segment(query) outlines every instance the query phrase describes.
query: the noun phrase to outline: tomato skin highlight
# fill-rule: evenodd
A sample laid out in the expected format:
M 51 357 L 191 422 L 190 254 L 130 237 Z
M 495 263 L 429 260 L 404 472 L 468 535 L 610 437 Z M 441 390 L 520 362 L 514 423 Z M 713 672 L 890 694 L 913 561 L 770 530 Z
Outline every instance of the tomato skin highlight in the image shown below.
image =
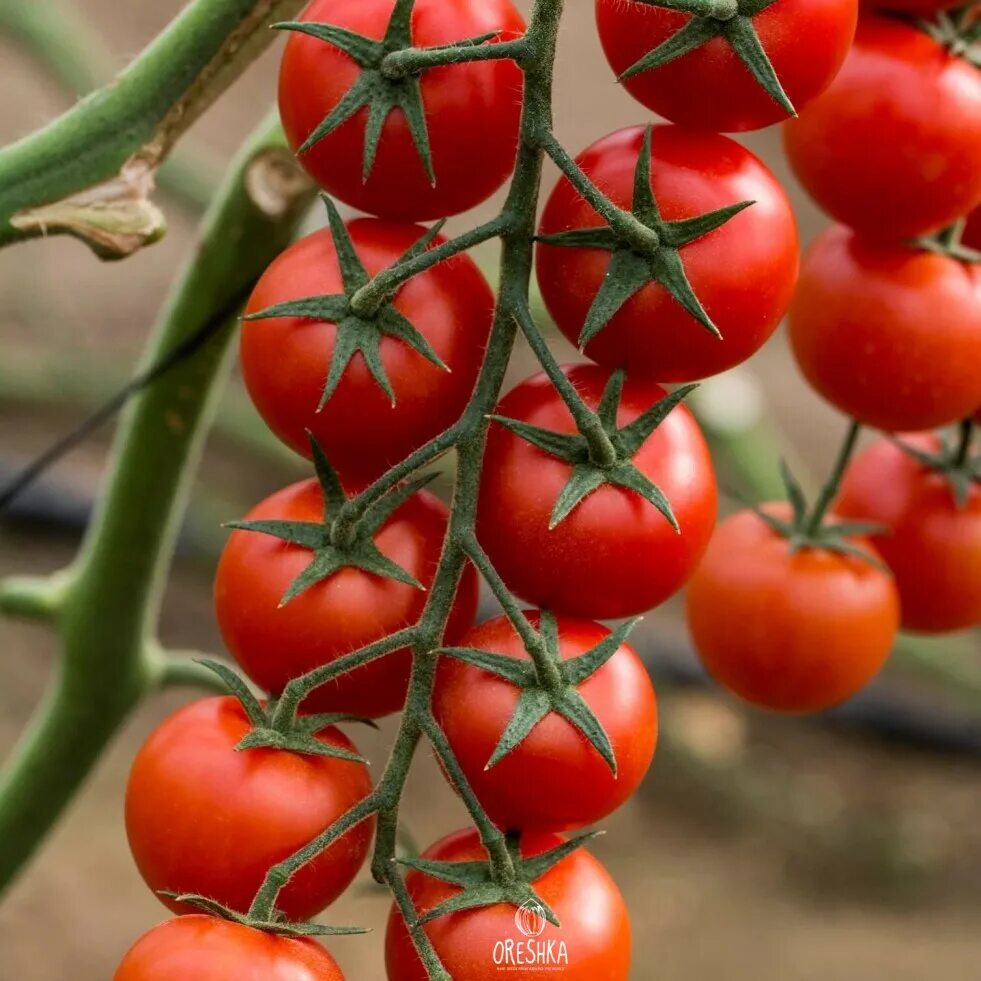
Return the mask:
M 638 101 L 657 114 L 682 125 L 719 132 L 734 132 L 758 129 L 787 119 L 786 111 L 758 85 L 726 39 L 716 37 L 703 46 L 667 64 L 623 81 L 624 88 Z M 857 0 L 780 0 L 753 17 L 754 26 L 783 86 L 798 112 L 832 83 L 854 38 L 858 11 Z M 596 0 L 597 25 L 606 57 L 618 77 L 691 21 L 690 15 L 623 0 Z
M 903 628 L 926 633 L 942 633 L 981 625 L 981 487 L 973 483 L 966 504 L 958 506 L 948 479 L 924 466 L 888 440 L 879 440 L 853 460 L 845 476 L 835 510 L 845 518 L 871 521 L 885 526 L 889 532 L 872 538 L 876 548 L 895 576 L 901 600 Z M 917 449 L 934 454 L 941 448 L 933 434 L 908 434 L 901 441 Z
M 270 749 L 234 749 L 252 728 L 240 704 L 233 696 L 198 700 L 172 714 L 149 736 L 133 762 L 126 794 L 126 829 L 133 856 L 147 884 L 174 913 L 194 912 L 192 907 L 159 895 L 161 890 L 205 896 L 245 914 L 271 866 L 291 856 L 368 795 L 373 787 L 365 764 L 335 758 L 317 757 Z M 373 821 L 365 821 L 298 872 L 281 893 L 276 905 L 292 920 L 303 921 L 318 915 L 348 887 L 365 860 L 373 835 Z M 317 735 L 323 743 L 356 753 L 352 743 L 335 727 Z
M 654 690 L 645 666 L 632 647 L 625 643 L 608 663 L 577 689 L 609 735 L 618 765 L 617 776 L 577 728 L 556 713 L 549 713 L 515 750 L 489 770 L 485 768 L 515 710 L 520 692 L 506 680 L 448 656 L 441 659 L 432 707 L 471 786 L 492 819 L 504 829 L 569 830 L 597 822 L 617 809 L 635 792 L 651 765 L 657 740 L 657 708 Z M 462 638 L 458 646 L 479 648 L 523 660 L 530 658 L 512 624 L 503 616 L 476 626 Z M 585 653 L 607 638 L 610 630 L 590 621 L 558 618 L 560 652 L 564 661 Z M 528 613 L 529 621 L 538 630 L 540 614 Z
M 935 231 L 952 223 L 981 203 L 981 73 L 964 59 L 952 55 L 918 27 L 889 17 L 863 16 L 853 48 L 832 87 L 784 128 L 785 147 L 792 167 L 810 195 L 829 215 L 867 235 L 886 239 L 902 239 Z
M 437 219 L 464 212 L 485 200 L 503 184 L 513 169 L 517 147 L 524 75 L 511 60 L 490 61 L 432 68 L 420 76 L 436 182 L 431 185 L 402 111 L 394 111 L 386 119 L 373 168 L 366 181 L 363 174 L 367 109 L 363 109 L 299 157 L 301 164 L 327 192 L 356 209 L 388 218 L 417 221 Z M 279 111 L 290 146 L 296 151 L 349 91 L 362 71 L 346 53 L 304 34 L 291 33 L 284 52 L 279 79 Z M 522 36 L 525 22 L 509 0 L 417 0 L 412 15 L 413 42 L 418 48 L 447 44 L 500 30 L 497 42 Z M 381 41 L 394 8 L 394 0 L 314 0 L 301 15 L 300 20 L 326 22 Z
M 314 435 L 349 489 L 360 489 L 457 421 L 473 391 L 490 331 L 495 296 L 472 259 L 461 254 L 412 279 L 398 292 L 393 306 L 418 328 L 450 370 L 442 370 L 398 338 L 387 336 L 381 340 L 381 357 L 397 400 L 394 406 L 370 373 L 361 353 L 356 353 L 326 405 L 318 411 L 336 342 L 337 327 L 330 323 L 292 317 L 244 322 L 240 342 L 241 368 L 248 391 L 265 422 L 284 443 L 308 458 L 311 454 L 308 431 Z M 342 281 L 330 229 L 323 229 L 290 246 L 265 270 L 250 299 L 245 313 L 253 314 L 279 303 L 317 295 L 342 293 Z M 391 265 L 426 232 L 422 227 L 361 218 L 347 225 L 356 251 L 370 276 Z
M 812 386 L 833 405 L 867 425 L 890 431 L 928 430 L 969 416 L 981 399 L 981 268 L 948 257 L 899 244 L 886 246 L 864 240 L 839 225 L 819 236 L 805 257 L 798 291 L 790 315 L 790 339 L 799 367 Z
M 227 647 L 249 677 L 265 690 L 277 696 L 290 680 L 417 622 L 428 596 L 424 590 L 347 567 L 281 606 L 283 594 L 312 559 L 311 551 L 256 532 L 237 530 L 230 535 L 219 563 L 215 584 L 216 615 Z M 303 702 L 304 710 L 312 712 L 338 711 L 375 718 L 397 711 L 404 705 L 411 665 L 410 651 L 401 649 L 318 688 Z M 374 536 L 378 548 L 428 588 L 435 574 L 448 521 L 448 509 L 434 496 L 422 490 L 399 507 Z M 323 520 L 323 493 L 315 479 L 289 486 L 266 499 L 247 516 L 250 520 L 271 519 L 314 522 Z M 447 628 L 448 644 L 474 624 L 479 589 L 474 569 L 466 567 Z
M 567 960 L 559 964 L 525 963 L 520 975 L 530 981 L 549 981 L 559 975 L 566 981 L 627 981 L 630 973 L 631 933 L 628 912 L 618 888 L 602 865 L 582 848 L 566 858 L 534 883 L 537 894 L 557 914 L 561 929 L 546 923 L 541 935 L 530 938 L 516 926 L 516 908 L 505 904 L 445 916 L 426 923 L 425 930 L 446 969 L 454 979 L 485 979 L 506 971 L 505 962 L 495 963 L 495 946 L 509 942 L 513 944 L 565 942 Z M 419 959 L 398 909 L 392 906 L 385 942 L 388 981 L 426 981 L 427 974 Z M 454 862 L 487 860 L 475 831 L 467 830 L 447 836 L 424 853 L 425 859 Z M 417 910 L 427 912 L 459 891 L 457 887 L 411 870 L 405 881 Z M 529 833 L 522 836 L 521 853 L 526 858 L 558 846 L 564 840 L 555 834 Z M 506 955 L 498 946 L 498 959 Z
M 679 405 L 645 443 L 634 458 L 635 465 L 659 487 L 671 503 L 681 528 L 680 536 L 656 508 L 634 492 L 606 485 L 589 495 L 555 529 L 548 530 L 553 508 L 571 473 L 572 465 L 545 453 L 497 423 L 491 426 L 481 486 L 476 527 L 478 538 L 511 590 L 527 602 L 555 613 L 600 620 L 630 616 L 653 608 L 678 591 L 693 571 L 713 532 L 717 508 L 717 489 L 708 446 L 690 411 Z M 544 373 L 525 380 L 502 400 L 495 413 L 558 432 L 577 433 L 572 416 Z M 617 424 L 627 425 L 666 394 L 655 384 L 627 378 Z M 580 364 L 563 369 L 590 407 L 595 409 L 611 374 L 598 366 Z
M 620 310 L 585 348 L 586 356 L 603 365 L 658 382 L 683 382 L 711 376 L 745 361 L 769 339 L 790 306 L 798 273 L 799 245 L 796 220 L 785 191 L 761 161 L 734 141 L 714 134 L 691 132 L 672 126 L 654 126 L 652 137 L 652 185 L 665 221 L 688 218 L 748 200 L 757 202 L 720 228 L 680 249 L 680 255 L 695 292 L 724 337 L 721 341 L 684 310 L 662 285 L 650 282 Z M 612 253 L 599 249 L 569 248 L 540 243 L 536 255 L 538 281 L 549 312 L 567 338 L 576 346 L 587 314 L 606 276 Z M 645 127 L 630 127 L 596 141 L 576 159 L 587 175 L 620 207 L 631 209 L 635 171 L 644 141 Z M 551 194 L 541 220 L 540 234 L 553 234 L 575 228 L 604 226 L 603 220 L 563 176 Z
M 686 600 L 688 625 L 701 662 L 718 683 L 741 698 L 760 707 L 783 712 L 802 713 L 822 711 L 847 700 L 872 680 L 888 658 L 899 626 L 900 613 L 897 590 L 891 575 L 860 559 L 807 547 L 792 553 L 788 542 L 751 511 L 741 511 L 721 523 L 700 567 L 689 582 Z M 789 506 L 781 503 L 764 506 L 768 512 L 786 521 L 790 515 Z M 875 553 L 865 539 L 852 539 L 856 543 Z
M 114 975 L 113 981 L 252 981 L 344 981 L 344 975 L 328 952 L 313 940 L 276 936 L 235 923 L 196 913 L 167 921 L 147 932 L 126 954 Z

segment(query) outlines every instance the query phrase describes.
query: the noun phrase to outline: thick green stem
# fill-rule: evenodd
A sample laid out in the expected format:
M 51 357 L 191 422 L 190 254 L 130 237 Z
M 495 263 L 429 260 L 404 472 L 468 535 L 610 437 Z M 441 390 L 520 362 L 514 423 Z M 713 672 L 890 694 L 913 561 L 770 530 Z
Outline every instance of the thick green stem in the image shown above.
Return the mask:
M 7 885 L 36 849 L 131 710 L 161 677 L 151 651 L 162 591 L 191 482 L 220 381 L 224 378 L 236 317 L 224 314 L 225 324 L 194 357 L 160 379 L 133 403 L 121 426 L 114 453 L 115 463 L 83 548 L 68 577 L 56 615 L 64 652 L 50 690 L 0 778 L 0 885 Z M 242 156 L 206 220 L 202 240 L 164 312 L 144 359 L 152 364 L 241 298 L 288 240 L 312 195 L 274 128 L 267 124 Z
M 303 0 L 193 0 L 161 35 L 113 83 L 93 93 L 43 129 L 0 151 L 0 246 L 29 237 L 55 233 L 73 234 L 89 243 L 101 255 L 120 258 L 159 238 L 164 228 L 163 218 L 149 199 L 155 172 L 178 138 L 274 38 L 267 26 L 270 20 L 296 13 Z
M 73 99 L 90 92 L 99 85 L 110 81 L 111 57 L 99 37 L 71 4 L 57 0 L 0 0 L 0 32 L 14 40 L 48 71 Z M 211 202 L 219 181 L 218 164 L 199 148 L 182 147 L 162 167 L 158 176 L 158 185 L 178 202 L 195 213 L 203 212 Z

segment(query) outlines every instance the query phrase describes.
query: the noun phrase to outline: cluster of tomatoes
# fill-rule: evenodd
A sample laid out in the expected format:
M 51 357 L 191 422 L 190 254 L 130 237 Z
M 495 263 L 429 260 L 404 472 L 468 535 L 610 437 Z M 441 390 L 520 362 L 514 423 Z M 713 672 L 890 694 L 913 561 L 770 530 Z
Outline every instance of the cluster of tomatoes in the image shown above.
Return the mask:
M 854 230 L 835 228 L 808 255 L 792 315 L 793 344 L 808 379 L 853 417 L 883 429 L 931 428 L 966 417 L 981 404 L 979 274 L 960 255 L 905 243 L 947 225 L 981 201 L 981 76 L 915 25 L 865 14 L 851 55 L 857 0 L 721 1 L 712 17 L 662 9 L 638 0 L 596 0 L 599 32 L 610 63 L 639 102 L 671 123 L 614 132 L 585 150 L 551 193 L 541 218 L 536 263 L 541 293 L 558 326 L 592 361 L 550 373 L 526 379 L 500 401 L 488 435 L 474 537 L 509 591 L 532 606 L 523 628 L 506 616 L 476 625 L 478 575 L 466 566 L 449 616 L 430 709 L 474 795 L 493 823 L 512 833 L 515 867 L 532 869 L 536 908 L 484 905 L 425 920 L 425 933 L 451 977 L 476 981 L 507 971 L 620 981 L 630 974 L 630 925 L 621 895 L 601 865 L 582 849 L 541 864 L 568 832 L 600 821 L 631 796 L 650 766 L 657 738 L 656 696 L 644 666 L 624 637 L 593 621 L 634 616 L 658 605 L 686 585 L 694 641 L 713 675 L 751 701 L 781 709 L 816 709 L 848 697 L 881 666 L 902 616 L 911 628 L 950 629 L 980 620 L 981 494 L 969 479 L 966 504 L 948 495 L 948 461 L 931 437 L 917 437 L 920 460 L 881 442 L 852 466 L 836 519 L 799 501 L 736 515 L 715 531 L 717 491 L 709 450 L 692 414 L 659 385 L 704 379 L 743 362 L 764 344 L 792 305 L 800 267 L 796 222 L 784 191 L 762 162 L 723 133 L 762 127 L 802 110 L 786 134 L 792 162 L 817 199 Z M 493 323 L 494 295 L 472 259 L 458 253 L 380 297 L 366 288 L 375 277 L 445 240 L 415 223 L 467 211 L 505 183 L 516 159 L 524 73 L 513 60 L 485 58 L 401 73 L 386 56 L 410 48 L 509 43 L 525 29 L 510 0 L 314 0 L 291 30 L 281 69 L 280 104 L 285 131 L 304 166 L 330 195 L 374 217 L 344 222 L 328 199 L 329 226 L 289 247 L 264 273 L 249 303 L 240 346 L 245 385 L 268 426 L 289 446 L 315 460 L 317 476 L 263 500 L 230 535 L 215 578 L 216 614 L 230 654 L 271 703 L 247 695 L 203 699 L 176 712 L 152 734 L 134 761 L 125 808 L 130 847 L 147 884 L 180 916 L 145 935 L 123 960 L 116 981 L 290 976 L 336 981 L 342 973 L 322 946 L 249 916 L 266 874 L 372 795 L 367 766 L 336 722 L 384 717 L 405 704 L 413 655 L 402 648 L 313 689 L 287 731 L 272 731 L 276 700 L 290 681 L 417 623 L 437 572 L 450 518 L 445 504 L 417 484 L 395 486 L 349 521 L 356 495 L 461 419 L 476 385 Z M 315 917 L 343 892 L 366 860 L 374 831 L 371 817 L 356 824 L 288 880 L 276 899 L 282 926 Z M 427 977 L 399 908 L 393 907 L 386 942 L 388 978 L 400 981 Z M 463 882 L 414 868 L 405 885 L 420 917 L 460 897 Z M 441 840 L 422 859 L 470 870 L 487 859 L 475 830 Z M 855 536 L 853 519 L 875 519 L 896 533 L 870 542 Z M 608 222 L 584 197 L 583 183 L 597 188 L 620 217 Z M 596 424 L 583 434 L 568 400 L 570 390 Z M 892 572 L 867 556 L 876 545 Z

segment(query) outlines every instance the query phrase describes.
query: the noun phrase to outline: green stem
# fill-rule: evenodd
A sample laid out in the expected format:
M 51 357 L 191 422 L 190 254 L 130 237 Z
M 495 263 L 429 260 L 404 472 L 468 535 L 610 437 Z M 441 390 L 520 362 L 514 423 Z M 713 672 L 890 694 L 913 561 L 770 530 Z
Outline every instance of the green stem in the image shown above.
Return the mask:
M 0 0 L 0 31 L 16 41 L 74 98 L 90 92 L 99 85 L 109 81 L 112 59 L 101 40 L 72 4 L 53 0 Z M 199 147 L 192 150 L 184 146 L 163 165 L 158 176 L 159 187 L 174 197 L 175 201 L 194 213 L 203 212 L 211 201 L 219 182 L 219 165 Z
M 82 238 L 103 255 L 121 257 L 160 237 L 164 221 L 148 199 L 154 173 L 177 139 L 274 38 L 266 26 L 272 18 L 295 14 L 303 0 L 193 0 L 141 55 L 114 82 L 93 93 L 43 129 L 0 151 L 0 246 L 41 234 L 66 233 Z
M 528 44 L 522 38 L 493 44 L 470 45 L 464 44 L 429 49 L 409 48 L 389 53 L 382 63 L 381 70 L 386 77 L 395 80 L 418 74 L 432 68 L 463 63 L 494 60 L 513 60 L 521 64 L 528 52 Z
M 36 849 L 132 709 L 160 679 L 152 659 L 148 657 L 171 555 L 220 381 L 224 378 L 236 319 L 232 318 L 190 361 L 181 364 L 142 393 L 125 416 L 115 443 L 114 467 L 80 555 L 70 571 L 57 622 L 64 652 L 50 690 L 0 777 L 0 885 L 8 885 Z M 152 364 L 228 306 L 254 283 L 269 262 L 288 243 L 311 194 L 304 183 L 282 181 L 286 154 L 277 128 L 267 124 L 244 152 L 205 221 L 202 239 L 167 306 L 143 360 Z M 283 192 L 273 215 L 267 210 L 280 187 Z
M 856 448 L 862 425 L 852 420 L 831 473 L 821 492 L 807 523 L 806 532 L 807 536 L 817 536 L 821 529 L 824 518 L 838 494 L 843 477 Z
M 693 14 L 697 16 L 714 18 L 718 20 L 730 20 L 739 13 L 739 0 L 637 0 L 644 5 Z
M 973 419 L 969 417 L 961 422 L 959 429 L 959 439 L 952 458 L 952 464 L 955 469 L 962 469 L 966 467 L 969 458 L 974 432 L 974 423 Z

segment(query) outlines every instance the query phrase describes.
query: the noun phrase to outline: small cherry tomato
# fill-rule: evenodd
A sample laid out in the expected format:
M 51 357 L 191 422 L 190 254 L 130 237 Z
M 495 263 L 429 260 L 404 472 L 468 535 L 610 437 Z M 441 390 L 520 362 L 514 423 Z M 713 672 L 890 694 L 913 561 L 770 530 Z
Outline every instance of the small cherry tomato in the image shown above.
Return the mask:
M 417 622 L 426 601 L 426 591 L 354 568 L 344 568 L 282 605 L 282 598 L 300 573 L 311 563 L 311 551 L 258 532 L 237 530 L 231 534 L 220 559 L 215 582 L 215 599 L 218 622 L 229 650 L 254 683 L 276 696 L 290 680 Z M 402 649 L 315 689 L 303 704 L 304 710 L 320 712 L 338 711 L 376 718 L 399 710 L 404 703 L 411 664 L 410 652 Z M 373 538 L 379 550 L 428 588 L 435 574 L 447 526 L 448 510 L 436 497 L 423 491 L 412 496 L 388 518 Z M 266 499 L 247 516 L 249 520 L 279 520 L 320 523 L 323 519 L 323 494 L 317 481 L 311 480 L 289 486 Z M 473 568 L 467 567 L 448 624 L 447 641 L 451 643 L 474 624 L 479 586 Z
M 313 940 L 293 938 L 266 933 L 235 923 L 204 915 L 188 915 L 164 922 L 148 932 L 126 954 L 114 975 L 114 981 L 231 981 L 345 981 L 342 972 L 328 952 Z
M 280 439 L 297 452 L 310 456 L 309 431 L 315 436 L 346 485 L 354 489 L 368 483 L 458 420 L 473 390 L 489 333 L 495 297 L 472 259 L 461 254 L 407 281 L 392 304 L 422 335 L 449 370 L 440 367 L 391 333 L 380 338 L 379 354 L 395 398 L 394 404 L 371 372 L 361 352 L 355 353 L 325 405 L 319 409 L 338 342 L 338 326 L 329 322 L 292 317 L 246 321 L 241 332 L 240 353 L 243 376 L 251 398 L 267 424 Z M 254 314 L 281 303 L 343 292 L 335 245 L 330 230 L 321 230 L 299 241 L 282 253 L 263 274 L 247 305 L 246 314 Z M 347 225 L 355 249 L 369 276 L 395 263 L 425 232 L 424 228 L 363 218 Z
M 854 46 L 833 85 L 784 128 L 785 144 L 792 168 L 815 201 L 836 219 L 871 236 L 893 239 L 917 236 L 949 225 L 981 203 L 981 72 L 965 58 L 952 54 L 919 27 L 891 18 L 868 15 L 859 26 Z
M 893 431 L 927 429 L 957 421 L 972 413 L 981 400 L 981 267 L 901 244 L 887 245 L 865 241 L 840 225 L 821 235 L 805 256 L 799 288 L 790 314 L 790 337 L 797 362 L 810 384 L 833 405 L 867 425 Z
M 679 405 L 646 440 L 632 461 L 642 474 L 659 487 L 671 505 L 681 530 L 679 535 L 656 507 L 632 490 L 606 485 L 592 492 L 558 525 L 550 530 L 552 511 L 572 472 L 572 464 L 547 454 L 497 422 L 490 430 L 477 515 L 477 536 L 508 586 L 524 600 L 556 613 L 599 619 L 626 617 L 653 608 L 678 591 L 693 571 L 713 532 L 717 506 L 717 487 L 707 444 L 690 411 Z M 496 414 L 562 433 L 578 432 L 569 410 L 544 373 L 525 380 L 501 401 Z M 652 383 L 627 378 L 617 420 L 621 428 L 635 420 L 667 393 Z M 563 369 L 589 407 L 596 409 L 611 374 L 598 366 L 582 364 Z
M 652 186 L 664 220 L 689 219 L 751 199 L 755 203 L 712 232 L 681 247 L 678 253 L 694 292 L 722 335 L 721 339 L 688 313 L 660 282 L 648 282 L 628 300 L 585 348 L 585 353 L 599 364 L 663 383 L 689 381 L 714 375 L 746 360 L 761 347 L 777 327 L 791 302 L 798 273 L 799 245 L 795 216 L 783 188 L 761 161 L 734 141 L 714 134 L 690 132 L 671 126 L 656 126 L 652 134 Z M 536 254 L 538 280 L 547 308 L 566 337 L 576 345 L 588 314 L 609 272 L 612 252 L 595 248 L 574 248 L 541 243 Z M 616 205 L 630 211 L 634 192 L 634 176 L 644 144 L 645 128 L 636 126 L 608 135 L 584 151 L 576 162 Z M 539 228 L 542 236 L 606 224 L 563 176 L 550 197 Z
M 901 600 L 903 627 L 909 630 L 930 633 L 959 630 L 981 625 L 981 489 L 976 482 L 970 485 L 966 502 L 958 505 L 949 479 L 910 456 L 890 441 L 879 440 L 857 457 L 848 469 L 835 510 L 844 517 L 882 524 L 886 531 L 872 540 L 895 576 Z M 917 450 L 935 454 L 939 449 L 939 441 L 929 433 L 903 436 L 902 441 Z
M 376 156 L 365 179 L 365 143 L 370 111 L 364 107 L 299 158 L 314 179 L 332 195 L 360 210 L 385 217 L 409 220 L 430 220 L 463 212 L 482 202 L 504 183 L 514 166 L 521 110 L 523 74 L 512 60 L 494 60 L 439 67 L 426 71 L 418 78 L 435 179 L 430 181 L 403 110 L 393 109 L 384 120 Z M 279 108 L 289 143 L 297 151 L 356 84 L 363 71 L 351 57 L 333 45 L 301 33 L 291 33 L 284 52 L 279 79 Z M 524 33 L 524 21 L 510 0 L 416 0 L 411 15 L 412 42 L 416 48 L 445 45 L 497 31 L 495 42 L 513 39 Z M 394 0 L 314 0 L 300 17 L 307 22 L 323 22 L 375 40 L 383 39 L 395 6 Z M 416 76 L 400 82 L 404 89 L 416 85 Z
M 455 979 L 487 979 L 510 972 L 530 981 L 549 981 L 558 976 L 565 981 L 627 981 L 630 973 L 631 933 L 627 909 L 618 888 L 602 865 L 582 848 L 569 855 L 533 883 L 536 894 L 555 914 L 562 926 L 550 925 L 533 905 L 523 910 L 504 903 L 457 913 L 429 921 L 424 928 L 448 974 Z M 385 944 L 388 981 L 426 981 L 428 976 L 415 950 L 401 914 L 394 906 L 389 918 Z M 444 838 L 425 853 L 424 859 L 445 862 L 487 861 L 476 832 L 462 831 Z M 423 914 L 460 892 L 458 887 L 413 870 L 405 881 L 416 909 Z M 553 834 L 530 833 L 521 837 L 521 854 L 528 859 L 560 845 L 563 839 Z
M 579 687 L 579 693 L 606 731 L 617 762 L 616 775 L 578 728 L 555 712 L 550 712 L 514 750 L 488 770 L 487 765 L 517 707 L 520 691 L 505 679 L 446 655 L 441 659 L 432 707 L 470 784 L 492 819 L 505 829 L 565 830 L 592 824 L 616 810 L 634 793 L 651 765 L 657 739 L 657 711 L 654 690 L 645 666 L 631 646 L 624 643 L 607 663 Z M 504 616 L 477 626 L 461 639 L 458 646 L 484 650 L 521 660 L 530 658 L 513 626 Z M 583 655 L 607 638 L 611 631 L 590 621 L 558 618 L 559 654 L 564 661 Z M 528 618 L 536 629 L 540 628 L 540 616 L 533 612 Z
M 810 547 L 793 550 L 789 542 L 752 511 L 742 511 L 722 522 L 687 590 L 687 618 L 695 647 L 706 669 L 721 685 L 757 706 L 785 712 L 817 712 L 850 698 L 871 681 L 888 658 L 899 627 L 899 599 L 891 576 L 862 558 Z M 784 521 L 790 516 L 789 506 L 771 503 L 765 510 Z M 849 539 L 850 543 L 875 552 L 865 539 Z
M 624 80 L 629 94 L 654 112 L 674 122 L 690 127 L 726 132 L 758 129 L 787 119 L 787 112 L 756 81 L 729 41 L 719 35 L 672 61 Z M 752 26 L 787 96 L 798 111 L 827 88 L 840 68 L 855 34 L 858 0 L 778 0 L 751 15 Z M 596 0 L 597 25 L 607 60 L 619 76 L 685 28 L 692 20 L 691 15 L 628 0 Z
M 373 787 L 365 763 L 264 748 L 237 751 L 235 747 L 253 728 L 239 702 L 233 697 L 201 699 L 175 712 L 152 733 L 135 758 L 126 793 L 126 829 L 134 859 L 148 885 L 170 909 L 181 914 L 193 908 L 158 894 L 165 891 L 206 896 L 233 910 L 246 914 L 270 867 L 292 855 L 367 796 Z M 291 920 L 304 921 L 320 913 L 348 887 L 364 862 L 372 837 L 373 822 L 367 821 L 353 829 L 295 875 L 279 895 L 278 908 Z M 321 743 L 344 751 L 356 752 L 351 742 L 336 728 L 327 728 L 316 736 Z

